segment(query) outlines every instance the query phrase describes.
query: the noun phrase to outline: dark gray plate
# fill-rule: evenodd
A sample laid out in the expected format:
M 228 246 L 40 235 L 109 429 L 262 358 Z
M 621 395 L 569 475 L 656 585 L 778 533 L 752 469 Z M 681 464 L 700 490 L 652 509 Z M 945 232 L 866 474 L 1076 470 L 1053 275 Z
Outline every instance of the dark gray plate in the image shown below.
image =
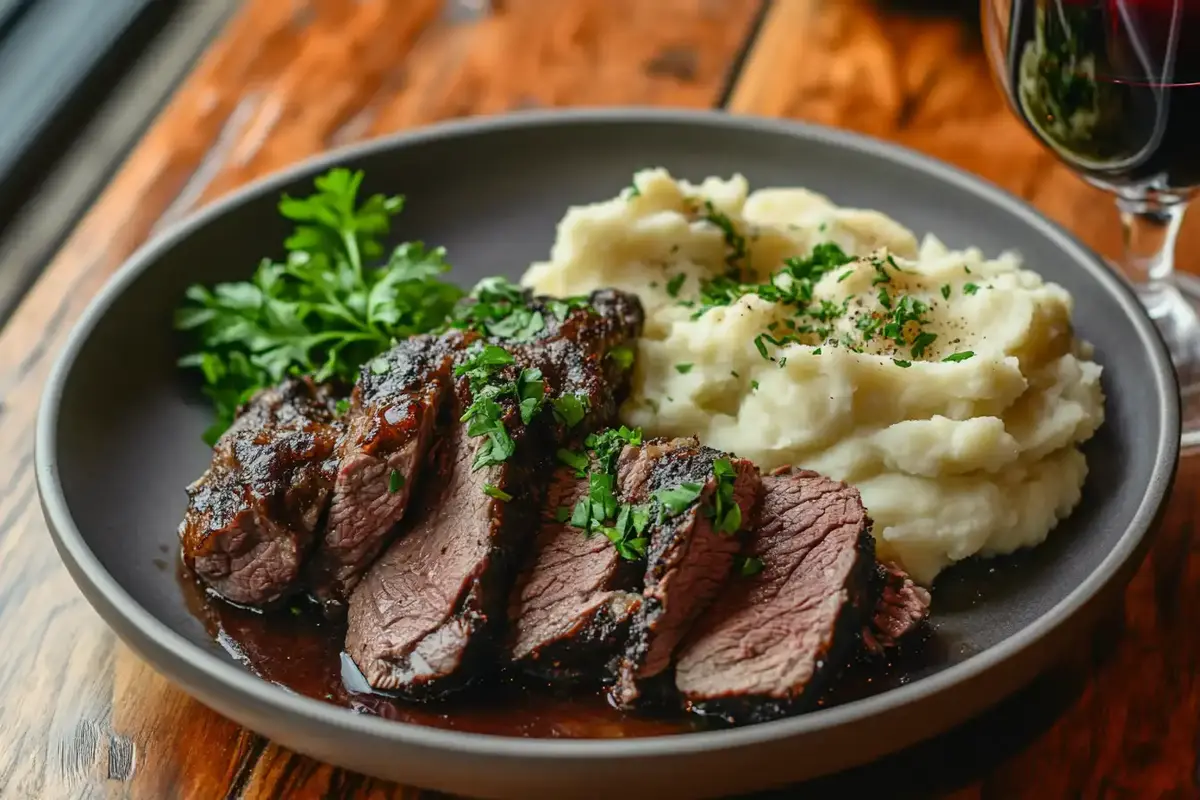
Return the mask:
M 338 151 L 261 181 L 207 208 L 143 248 L 96 298 L 73 333 L 45 389 L 37 431 L 37 478 L 47 519 L 63 559 L 88 599 L 126 642 L 164 674 L 210 707 L 288 747 L 355 770 L 420 786 L 486 796 L 716 795 L 803 779 L 878 757 L 952 726 L 1015 690 L 1040 671 L 1126 582 L 1139 561 L 1174 475 L 1180 434 L 1176 385 L 1164 348 L 1130 292 L 1094 255 L 1022 202 L 948 166 L 847 132 L 708 113 L 612 110 L 599 112 L 534 114 L 452 124 Z M 274 209 L 281 190 L 306 191 L 313 175 L 337 163 L 365 169 L 369 190 L 405 193 L 410 201 L 395 234 L 446 245 L 460 282 L 499 272 L 514 276 L 549 251 L 556 223 L 569 204 L 608 198 L 621 189 L 637 167 L 659 164 L 688 179 L 742 172 L 754 187 L 799 185 L 825 192 L 840 204 L 881 209 L 919 233 L 934 231 L 951 245 L 977 244 L 990 255 L 1016 246 L 1032 267 L 1073 293 L 1080 334 L 1095 344 L 1108 396 L 1107 422 L 1088 447 L 1091 470 L 1080 509 L 1038 549 L 1007 560 L 951 569 L 935 588 L 938 652 L 907 684 L 871 698 L 783 721 L 733 730 L 634 740 L 536 740 L 457 733 L 389 722 L 297 696 L 253 676 L 222 653 L 188 612 L 173 574 L 152 564 L 177 548 L 175 529 L 185 507 L 183 487 L 203 470 L 209 456 L 199 437 L 209 418 L 174 365 L 180 343 L 171 335 L 171 313 L 187 284 L 246 277 L 262 255 L 277 254 L 286 229 Z

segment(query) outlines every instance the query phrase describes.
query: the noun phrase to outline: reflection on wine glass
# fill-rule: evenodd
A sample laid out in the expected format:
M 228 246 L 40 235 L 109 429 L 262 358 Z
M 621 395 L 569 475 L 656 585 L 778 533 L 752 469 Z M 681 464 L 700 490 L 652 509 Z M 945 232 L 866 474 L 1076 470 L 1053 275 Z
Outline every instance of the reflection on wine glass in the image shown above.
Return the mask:
M 982 0 L 983 36 L 990 63 L 1015 112 L 1062 161 L 1088 181 L 1115 194 L 1125 235 L 1121 270 L 1132 283 L 1171 351 L 1182 393 L 1185 447 L 1200 446 L 1200 279 L 1174 270 L 1175 241 L 1190 197 L 1200 188 L 1200 0 Z

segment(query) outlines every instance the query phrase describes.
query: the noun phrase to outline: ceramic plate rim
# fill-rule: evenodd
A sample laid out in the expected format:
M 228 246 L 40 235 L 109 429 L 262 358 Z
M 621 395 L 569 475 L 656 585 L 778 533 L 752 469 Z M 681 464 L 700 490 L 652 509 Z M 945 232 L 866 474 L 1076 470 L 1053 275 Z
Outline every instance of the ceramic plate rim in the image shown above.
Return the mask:
M 977 677 L 1050 637 L 1118 574 L 1152 528 L 1173 481 L 1179 450 L 1179 403 L 1174 374 L 1164 344 L 1128 286 L 1070 234 L 1022 200 L 962 170 L 906 148 L 847 131 L 807 123 L 715 111 L 631 107 L 522 112 L 441 123 L 328 151 L 252 182 L 179 221 L 146 242 L 111 276 L 80 316 L 53 365 L 39 404 L 35 436 L 36 481 L 46 521 L 62 558 L 94 607 L 93 591 L 108 608 L 173 659 L 186 664 L 231 693 L 248 697 L 276 712 L 373 738 L 487 757 L 570 759 L 646 759 L 744 747 L 838 727 L 911 705 Z M 535 739 L 445 730 L 371 717 L 289 692 L 190 642 L 146 610 L 108 573 L 86 543 L 67 510 L 55 460 L 57 415 L 66 379 L 85 341 L 113 302 L 171 244 L 218 217 L 235 211 L 247 200 L 351 158 L 418 145 L 429 140 L 474 137 L 511 129 L 602 125 L 672 124 L 787 135 L 887 160 L 972 193 L 1036 229 L 1085 270 L 1117 300 L 1137 331 L 1140 348 L 1152 358 L 1155 398 L 1164 422 L 1156 443 L 1156 461 L 1143 499 L 1115 546 L 1085 580 L 1029 626 L 989 648 L 935 674 L 872 697 L 786 719 L 733 729 L 622 740 L 588 739 L 573 740 Z

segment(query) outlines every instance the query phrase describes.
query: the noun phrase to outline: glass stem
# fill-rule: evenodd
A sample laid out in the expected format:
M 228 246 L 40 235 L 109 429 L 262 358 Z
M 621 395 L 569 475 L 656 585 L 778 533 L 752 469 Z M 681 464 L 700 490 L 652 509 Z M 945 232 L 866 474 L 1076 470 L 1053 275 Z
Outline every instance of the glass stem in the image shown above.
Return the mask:
M 1187 206 L 1186 201 L 1180 198 L 1148 195 L 1139 198 L 1119 197 L 1117 201 L 1123 232 L 1123 248 L 1122 269 L 1138 293 L 1153 318 L 1165 312 L 1174 273 L 1174 257 L 1176 242 Z

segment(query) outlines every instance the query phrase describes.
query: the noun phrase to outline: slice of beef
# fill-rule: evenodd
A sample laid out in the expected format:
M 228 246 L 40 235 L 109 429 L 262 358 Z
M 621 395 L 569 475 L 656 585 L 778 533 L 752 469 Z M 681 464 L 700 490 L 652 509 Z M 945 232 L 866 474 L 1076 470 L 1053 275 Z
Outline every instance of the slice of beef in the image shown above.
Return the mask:
M 365 365 L 353 391 L 346 429 L 338 448 L 339 466 L 326 531 L 306 570 L 306 579 L 314 596 L 328 607 L 344 603 L 365 570 L 390 539 L 406 509 L 418 476 L 418 467 L 427 452 L 438 413 L 451 393 L 453 360 L 468 339 L 457 333 L 446 336 L 423 335 L 411 337 Z
M 247 605 L 270 604 L 299 588 L 300 569 L 330 499 L 336 462 L 335 447 L 343 426 L 335 417 L 335 399 L 330 392 L 306 379 L 287 379 L 278 386 L 260 391 L 249 401 L 214 447 L 212 462 L 204 474 L 188 488 L 189 506 L 179 531 L 185 563 L 210 587 L 230 601 Z
M 536 524 L 528 497 L 535 476 L 518 456 L 528 437 L 516 437 L 518 453 L 504 463 L 474 471 L 470 469 L 481 440 L 467 436 L 466 424 L 455 423 L 440 442 L 413 514 L 404 534 L 370 568 L 350 599 L 346 650 L 372 687 L 420 699 L 435 697 L 459 687 L 473 676 L 475 662 L 487 651 L 493 622 L 503 615 L 503 601 L 508 588 L 508 564 L 519 539 Z M 487 484 L 514 497 L 508 503 L 483 492 Z M 459 414 L 470 399 L 461 398 L 455 409 Z
M 632 615 L 640 605 L 640 588 L 642 564 L 621 558 L 609 539 L 600 535 L 588 535 L 562 518 L 588 493 L 589 477 L 579 477 L 574 468 L 559 468 L 551 482 L 531 556 L 511 595 L 509 611 L 509 656 L 521 669 L 551 680 L 576 682 L 603 678 L 607 663 L 625 640 Z
M 627 447 L 619 459 L 618 480 L 625 500 L 635 503 L 650 502 L 655 492 L 691 483 L 703 487 L 697 499 L 676 516 L 670 516 L 661 503 L 655 500 L 651 515 L 659 514 L 647 531 L 649 540 L 642 601 L 631 623 L 628 639 L 616 669 L 616 683 L 610 694 L 614 704 L 629 708 L 640 701 L 647 683 L 669 669 L 676 647 L 690 626 L 722 589 L 741 546 L 740 535 L 718 532 L 709 516 L 718 486 L 713 463 L 725 455 L 692 439 L 651 440 L 638 447 Z M 741 512 L 742 530 L 753 525 L 761 492 L 761 482 L 755 465 L 744 459 L 729 456 L 734 472 L 733 498 Z
M 455 689 L 476 675 L 484 656 L 493 653 L 502 626 L 515 568 L 535 533 L 546 481 L 553 469 L 556 440 L 570 426 L 553 423 L 552 401 L 576 390 L 588 393 L 589 413 L 576 427 L 585 427 L 616 411 L 612 383 L 602 377 L 605 352 L 636 333 L 641 311 L 635 300 L 615 305 L 624 315 L 630 307 L 638 312 L 632 319 L 612 318 L 600 310 L 571 309 L 548 325 L 549 333 L 524 344 L 501 342 L 517 361 L 506 379 L 515 380 L 520 369 L 541 370 L 550 406 L 525 426 L 511 397 L 500 399 L 506 427 L 516 446 L 515 453 L 501 465 L 472 470 L 479 441 L 468 436 L 466 425 L 458 421 L 472 398 L 466 377 L 456 382 L 454 408 L 415 513 L 403 534 L 371 568 L 351 598 L 346 650 L 372 687 L 416 697 L 429 697 Z
M 869 519 L 856 489 L 807 470 L 763 478 L 764 494 L 760 513 L 761 525 L 748 540 L 747 555 L 761 560 L 762 571 L 752 576 L 735 576 L 688 636 L 676 663 L 675 685 L 689 709 L 735 722 L 758 722 L 801 710 L 845 664 L 873 607 L 874 546 Z
M 560 301 L 540 296 L 531 300 L 531 308 L 545 318 L 545 327 L 538 338 L 529 343 L 513 345 L 501 340 L 495 340 L 535 365 L 543 372 L 550 395 L 557 397 L 574 396 L 586 404 L 586 414 L 581 423 L 569 430 L 560 425 L 555 434 L 561 439 L 573 438 L 577 441 L 588 431 L 606 427 L 616 422 L 617 409 L 628 394 L 631 372 L 626 362 L 609 356 L 615 348 L 633 346 L 643 327 L 644 315 L 640 302 L 635 295 L 603 288 L 588 296 L 587 305 L 563 309 Z
M 931 596 L 927 590 L 913 582 L 906 572 L 895 563 L 886 562 L 876 565 L 876 583 L 878 587 L 877 600 L 871 620 L 863 629 L 862 637 L 865 648 L 872 653 L 879 654 L 900 644 L 902 640 L 912 636 L 922 628 L 929 615 Z

